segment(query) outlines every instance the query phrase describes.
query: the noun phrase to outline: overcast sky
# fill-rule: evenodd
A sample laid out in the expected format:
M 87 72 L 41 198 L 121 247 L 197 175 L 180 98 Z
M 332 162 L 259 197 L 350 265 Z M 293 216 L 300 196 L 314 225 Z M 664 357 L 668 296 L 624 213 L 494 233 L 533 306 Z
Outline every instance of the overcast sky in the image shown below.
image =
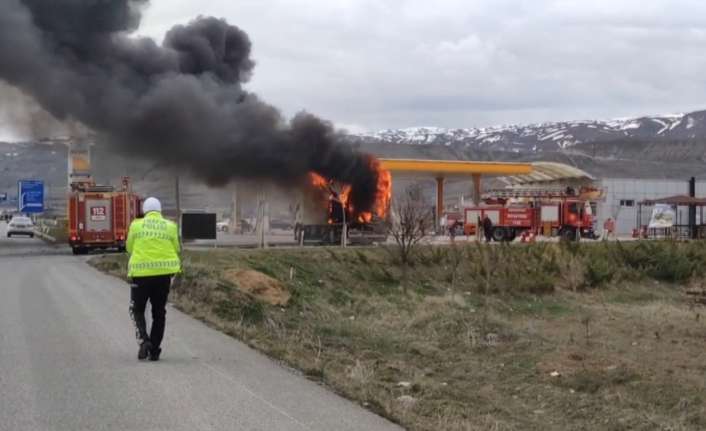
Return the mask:
M 706 108 L 706 3 L 702 0 L 377 0 L 154 0 L 145 13 L 140 33 L 160 39 L 173 24 L 184 23 L 200 14 L 221 17 L 245 30 L 252 39 L 257 67 L 248 88 L 290 115 L 303 108 L 355 131 L 416 126 L 467 127 L 573 119 L 600 119 L 658 113 L 682 112 Z

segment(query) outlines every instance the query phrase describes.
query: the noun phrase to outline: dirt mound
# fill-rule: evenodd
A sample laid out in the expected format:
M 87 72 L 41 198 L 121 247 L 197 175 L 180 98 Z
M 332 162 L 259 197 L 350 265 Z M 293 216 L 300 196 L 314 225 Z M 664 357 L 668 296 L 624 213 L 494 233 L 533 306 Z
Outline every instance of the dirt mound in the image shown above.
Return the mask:
M 291 297 L 291 295 L 283 284 L 277 280 L 267 275 L 257 271 L 251 270 L 229 270 L 224 273 L 224 278 L 235 285 L 240 291 L 244 292 L 265 303 L 272 305 L 286 306 Z

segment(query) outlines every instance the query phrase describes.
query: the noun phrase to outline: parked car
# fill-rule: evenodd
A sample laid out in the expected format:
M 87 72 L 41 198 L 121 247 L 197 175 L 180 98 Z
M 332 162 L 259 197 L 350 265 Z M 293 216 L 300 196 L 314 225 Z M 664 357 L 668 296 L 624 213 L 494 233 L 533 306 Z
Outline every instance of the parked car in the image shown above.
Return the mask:
M 14 216 L 10 221 L 8 226 L 7 233 L 8 238 L 14 235 L 25 235 L 34 238 L 34 225 L 31 219 L 25 216 Z
M 0 211 L 0 221 L 9 222 L 13 216 L 13 213 L 10 211 Z

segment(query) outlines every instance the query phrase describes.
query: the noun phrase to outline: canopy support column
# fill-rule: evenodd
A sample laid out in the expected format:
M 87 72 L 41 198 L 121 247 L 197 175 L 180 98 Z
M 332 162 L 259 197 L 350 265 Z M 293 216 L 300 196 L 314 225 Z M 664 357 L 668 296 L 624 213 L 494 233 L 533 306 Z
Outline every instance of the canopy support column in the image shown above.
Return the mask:
M 436 180 L 436 223 L 437 229 L 440 225 L 440 222 L 443 216 L 444 210 L 444 183 L 445 179 L 442 177 L 437 177 Z
M 472 175 L 473 183 L 473 201 L 475 206 L 476 206 L 480 205 L 481 197 L 481 175 L 479 174 L 474 174 Z

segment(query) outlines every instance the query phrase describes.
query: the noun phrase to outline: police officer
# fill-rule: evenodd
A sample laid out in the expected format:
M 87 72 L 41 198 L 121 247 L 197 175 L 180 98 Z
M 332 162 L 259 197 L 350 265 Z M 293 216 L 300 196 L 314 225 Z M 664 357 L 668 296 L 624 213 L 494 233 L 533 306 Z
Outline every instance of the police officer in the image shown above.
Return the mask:
M 143 206 L 144 218 L 134 220 L 129 229 L 126 248 L 130 256 L 128 267 L 128 276 L 131 280 L 130 315 L 134 324 L 139 347 L 138 360 L 149 359 L 153 361 L 159 360 L 165 327 L 166 305 L 172 278 L 181 268 L 179 254 L 180 248 L 177 225 L 161 216 L 161 202 L 152 196 L 144 201 Z M 152 313 L 152 325 L 149 335 L 146 327 L 145 310 L 148 299 L 150 301 Z

